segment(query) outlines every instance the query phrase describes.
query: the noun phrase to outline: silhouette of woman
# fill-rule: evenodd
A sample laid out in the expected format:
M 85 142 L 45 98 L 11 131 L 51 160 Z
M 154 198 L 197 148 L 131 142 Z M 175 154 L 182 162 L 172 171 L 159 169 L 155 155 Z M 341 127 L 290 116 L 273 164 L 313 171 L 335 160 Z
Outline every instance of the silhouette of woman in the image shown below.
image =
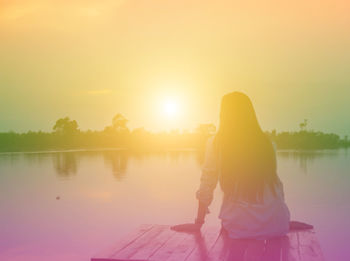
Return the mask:
M 276 167 L 276 159 L 274 146 L 260 127 L 251 101 L 245 94 L 238 92 L 233 92 L 224 96 L 221 103 L 219 128 L 217 133 L 207 141 L 206 149 L 199 189 L 195 194 L 199 202 L 197 216 L 194 223 L 173 226 L 172 229 L 180 231 L 198 231 L 204 223 L 206 214 L 209 213 L 208 208 L 213 199 L 213 192 L 218 182 L 224 194 L 219 216 L 223 228 L 232 239 L 245 238 L 263 239 L 285 235 L 290 229 L 290 214 L 284 199 L 283 185 L 277 174 Z M 296 222 L 291 223 L 294 228 L 309 228 L 306 224 Z

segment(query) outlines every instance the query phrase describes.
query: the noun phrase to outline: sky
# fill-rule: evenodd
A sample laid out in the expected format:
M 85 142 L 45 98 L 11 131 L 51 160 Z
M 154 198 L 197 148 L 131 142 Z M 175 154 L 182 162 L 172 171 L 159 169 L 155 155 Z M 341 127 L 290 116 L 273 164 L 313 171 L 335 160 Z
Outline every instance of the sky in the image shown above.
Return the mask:
M 218 123 L 219 106 L 221 97 L 230 91 L 242 91 L 252 99 L 262 128 L 266 130 L 297 130 L 304 119 L 309 119 L 308 129 L 337 133 L 341 135 L 350 135 L 349 99 L 350 89 L 350 2 L 343 0 L 311 1 L 271 1 L 146 0 L 0 0 L 0 131 L 50 131 L 58 118 L 67 116 L 76 120 L 82 130 L 101 130 L 109 124 L 115 114 L 122 113 L 129 121 L 129 128 L 144 127 L 148 130 L 157 132 L 171 129 L 192 130 L 200 123 Z

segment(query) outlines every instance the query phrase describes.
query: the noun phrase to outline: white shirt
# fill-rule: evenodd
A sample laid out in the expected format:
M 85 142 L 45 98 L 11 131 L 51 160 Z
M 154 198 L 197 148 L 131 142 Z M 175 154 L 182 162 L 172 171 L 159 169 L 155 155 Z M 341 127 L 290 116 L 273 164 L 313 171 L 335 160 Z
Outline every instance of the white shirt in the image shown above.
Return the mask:
M 252 203 L 239 200 L 234 200 L 224 196 L 219 216 L 223 227 L 227 230 L 229 237 L 234 238 L 248 238 L 263 239 L 285 235 L 289 230 L 290 213 L 284 199 L 283 184 L 278 178 L 278 184 L 275 186 L 276 196 L 272 193 L 270 188 L 266 184 L 263 194 L 263 199 L 261 203 Z M 214 152 L 213 143 L 214 136 L 208 140 L 207 144 L 204 162 L 202 166 L 202 172 L 200 186 L 196 194 L 197 199 L 202 203 L 209 206 L 213 199 L 213 192 L 218 182 L 220 173 L 218 170 Z

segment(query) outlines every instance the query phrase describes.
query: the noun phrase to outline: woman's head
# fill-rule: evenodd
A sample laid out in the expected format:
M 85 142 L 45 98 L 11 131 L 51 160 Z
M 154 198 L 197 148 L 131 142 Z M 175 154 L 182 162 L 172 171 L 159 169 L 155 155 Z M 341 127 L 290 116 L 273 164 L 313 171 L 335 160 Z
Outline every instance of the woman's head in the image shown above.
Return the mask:
M 274 184 L 277 182 L 275 154 L 271 143 L 261 129 L 256 116 L 252 103 L 246 94 L 238 92 L 233 92 L 225 95 L 222 99 L 220 114 L 220 122 L 218 132 L 215 138 L 215 143 L 219 158 L 221 174 L 220 177 L 220 184 L 225 194 L 229 194 L 237 198 L 249 201 L 257 201 L 261 198 L 265 185 L 269 185 L 274 193 Z
M 261 132 L 252 103 L 247 95 L 240 92 L 233 92 L 223 96 L 221 103 L 220 116 L 220 123 L 219 132 L 228 132 L 235 135 L 243 135 L 249 132 Z

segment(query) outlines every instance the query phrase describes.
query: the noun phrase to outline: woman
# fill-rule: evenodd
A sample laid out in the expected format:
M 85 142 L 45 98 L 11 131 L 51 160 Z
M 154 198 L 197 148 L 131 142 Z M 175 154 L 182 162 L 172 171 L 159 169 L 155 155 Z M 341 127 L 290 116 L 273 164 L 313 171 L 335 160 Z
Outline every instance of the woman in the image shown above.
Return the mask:
M 222 98 L 220 116 L 220 123 L 217 135 L 208 139 L 199 190 L 195 193 L 199 203 L 197 216 L 194 224 L 187 224 L 171 227 L 176 230 L 198 230 L 203 225 L 209 206 L 213 199 L 213 192 L 218 182 L 224 194 L 219 217 L 221 221 L 223 229 L 227 231 L 230 238 L 246 238 L 263 239 L 285 235 L 289 230 L 290 214 L 284 199 L 283 186 L 276 172 L 276 159 L 274 147 L 266 135 L 259 126 L 254 109 L 250 100 L 244 93 L 234 92 L 226 95 Z

